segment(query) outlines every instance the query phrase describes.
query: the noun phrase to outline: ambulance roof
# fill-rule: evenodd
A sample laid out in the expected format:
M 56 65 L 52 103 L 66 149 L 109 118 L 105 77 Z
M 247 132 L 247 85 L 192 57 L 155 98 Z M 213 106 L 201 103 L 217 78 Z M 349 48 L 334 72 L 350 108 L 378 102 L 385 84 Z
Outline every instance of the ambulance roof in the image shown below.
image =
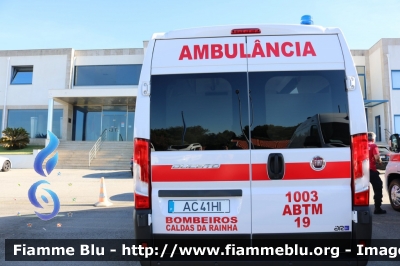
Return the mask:
M 315 34 L 341 34 L 340 29 L 336 28 L 327 28 L 319 26 L 313 25 L 288 25 L 262 24 L 257 25 L 230 25 L 194 28 L 175 30 L 164 33 L 155 33 L 152 38 L 155 39 L 168 39 L 191 38 L 211 37 L 246 36 L 280 35 Z M 255 29 L 253 28 L 259 29 L 262 33 L 252 34 L 233 34 L 230 32 L 234 29 Z

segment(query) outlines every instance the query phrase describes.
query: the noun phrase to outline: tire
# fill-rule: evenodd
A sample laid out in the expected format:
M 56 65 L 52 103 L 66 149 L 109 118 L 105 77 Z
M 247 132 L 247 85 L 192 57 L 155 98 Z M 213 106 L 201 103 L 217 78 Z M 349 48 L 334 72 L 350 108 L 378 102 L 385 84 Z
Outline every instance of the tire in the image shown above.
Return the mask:
M 400 179 L 396 179 L 392 180 L 389 186 L 389 196 L 391 205 L 394 210 L 400 212 Z
M 11 168 L 11 162 L 7 160 L 7 161 L 4 162 L 2 167 L 2 171 L 5 172 L 9 171 Z

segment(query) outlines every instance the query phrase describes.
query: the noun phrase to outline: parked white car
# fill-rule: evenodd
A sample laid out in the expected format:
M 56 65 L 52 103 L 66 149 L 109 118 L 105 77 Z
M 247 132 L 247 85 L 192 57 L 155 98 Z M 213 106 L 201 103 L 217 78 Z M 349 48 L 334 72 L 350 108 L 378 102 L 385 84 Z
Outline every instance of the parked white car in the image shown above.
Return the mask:
M 392 153 L 389 156 L 389 161 L 386 167 L 385 171 L 385 175 L 384 186 L 388 193 L 390 202 L 393 209 L 400 212 L 400 155 L 399 151 L 400 151 L 399 147 L 400 141 L 398 134 L 394 134 L 390 136 L 390 149 Z
M 1 171 L 6 172 L 10 170 L 12 165 L 11 166 L 11 162 L 9 158 L 0 156 L 0 161 Z

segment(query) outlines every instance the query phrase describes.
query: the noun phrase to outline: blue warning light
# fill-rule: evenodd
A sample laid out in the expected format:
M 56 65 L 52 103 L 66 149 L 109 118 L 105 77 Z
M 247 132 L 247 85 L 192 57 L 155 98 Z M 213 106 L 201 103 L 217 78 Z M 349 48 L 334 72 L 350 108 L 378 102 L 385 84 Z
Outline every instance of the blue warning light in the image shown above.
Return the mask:
M 301 18 L 301 24 L 304 25 L 310 25 L 314 24 L 311 16 L 309 15 L 303 15 Z

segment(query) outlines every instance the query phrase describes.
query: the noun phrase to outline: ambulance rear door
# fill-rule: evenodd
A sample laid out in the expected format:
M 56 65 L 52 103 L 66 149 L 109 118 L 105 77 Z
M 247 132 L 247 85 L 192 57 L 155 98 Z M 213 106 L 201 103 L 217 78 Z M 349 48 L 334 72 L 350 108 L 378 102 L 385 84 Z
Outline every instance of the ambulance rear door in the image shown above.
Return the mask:
M 150 140 L 154 148 L 151 153 L 151 174 L 152 220 L 154 237 L 159 238 L 190 234 L 194 236 L 215 235 L 232 235 L 246 239 L 250 244 L 251 230 L 250 161 L 248 134 L 249 125 L 248 118 L 247 58 L 240 57 L 239 52 L 245 53 L 245 37 L 228 37 L 224 38 L 205 38 L 156 40 L 152 61 L 150 111 Z
M 348 101 L 345 86 L 345 68 L 340 44 L 337 35 L 294 35 L 290 36 L 266 36 L 248 37 L 247 42 L 250 99 L 251 148 L 252 202 L 252 239 L 279 238 L 291 239 L 296 238 L 335 238 L 351 240 L 352 220 L 351 161 Z

